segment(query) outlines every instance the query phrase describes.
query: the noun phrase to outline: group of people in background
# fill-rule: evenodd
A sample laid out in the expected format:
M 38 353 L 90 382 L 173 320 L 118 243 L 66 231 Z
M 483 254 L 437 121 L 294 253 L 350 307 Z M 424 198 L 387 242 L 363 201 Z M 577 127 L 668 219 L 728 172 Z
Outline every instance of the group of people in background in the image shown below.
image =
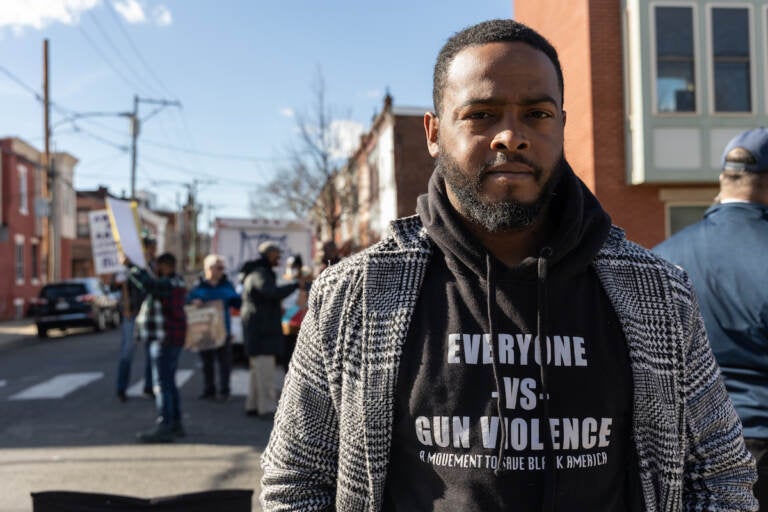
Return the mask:
M 176 272 L 176 258 L 170 253 L 156 254 L 157 243 L 153 237 L 146 235 L 143 239 L 146 267 L 140 267 L 125 257 L 126 277 L 123 287 L 123 317 L 117 383 L 117 397 L 122 402 L 128 401 L 127 391 L 135 348 L 143 345 L 146 356 L 143 391 L 144 397 L 155 399 L 158 415 L 155 427 L 137 435 L 141 442 L 169 442 L 186 434 L 182 421 L 181 406 L 175 376 L 186 333 L 185 305 L 203 306 L 214 301 L 221 301 L 226 336 L 224 343 L 216 347 L 199 351 L 203 377 L 203 389 L 198 399 L 225 402 L 229 400 L 233 358 L 232 309 L 240 309 L 244 350 L 248 357 L 250 383 L 245 404 L 245 413 L 267 419 L 274 416 L 283 376 L 287 370 L 300 321 L 305 309 L 312 273 L 297 254 L 289 258 L 284 278 L 288 283 L 279 285 L 275 269 L 281 263 L 282 249 L 272 241 L 259 245 L 259 258 L 243 265 L 238 276 L 240 290 L 227 276 L 225 259 L 222 255 L 210 254 L 203 260 L 203 271 L 194 285 L 188 291 L 182 276 Z M 292 318 L 284 319 L 283 300 L 298 291 Z M 335 263 L 339 259 L 335 256 L 327 264 Z

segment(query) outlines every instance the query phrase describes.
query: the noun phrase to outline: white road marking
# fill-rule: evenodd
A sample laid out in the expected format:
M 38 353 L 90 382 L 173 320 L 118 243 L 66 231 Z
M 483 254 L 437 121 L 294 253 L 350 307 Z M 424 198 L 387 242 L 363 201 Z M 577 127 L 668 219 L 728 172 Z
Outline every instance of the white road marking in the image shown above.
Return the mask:
M 6 380 L 0 380 L 0 387 L 2 387 L 6 386 L 7 382 Z
M 183 369 L 178 369 L 176 373 L 176 383 L 178 388 L 181 388 L 192 376 L 195 370 Z M 143 395 L 144 385 L 144 380 L 141 379 L 129 387 L 126 391 L 126 395 L 130 397 L 137 397 Z
M 231 372 L 230 379 L 230 385 L 231 395 L 236 396 L 247 396 L 250 383 L 250 372 L 246 369 L 236 369 Z M 275 388 L 278 392 L 282 389 L 284 382 L 285 374 L 281 368 L 276 368 L 274 376 L 274 382 Z
M 250 374 L 249 370 L 239 369 L 231 371 L 230 380 L 230 391 L 232 396 L 247 396 L 248 393 Z
M 10 397 L 9 400 L 23 400 L 44 399 L 61 398 L 71 393 L 80 388 L 100 379 L 104 376 L 104 372 L 84 372 L 58 375 L 48 380 L 24 390 Z

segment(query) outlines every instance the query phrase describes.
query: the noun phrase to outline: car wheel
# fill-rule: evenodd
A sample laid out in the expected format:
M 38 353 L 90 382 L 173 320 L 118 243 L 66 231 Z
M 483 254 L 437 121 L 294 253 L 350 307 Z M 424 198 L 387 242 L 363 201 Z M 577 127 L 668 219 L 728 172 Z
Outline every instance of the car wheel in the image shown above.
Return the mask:
M 96 323 L 95 327 L 96 331 L 102 331 L 106 329 L 106 325 L 107 321 L 106 316 L 104 312 L 100 310 L 97 314 Z

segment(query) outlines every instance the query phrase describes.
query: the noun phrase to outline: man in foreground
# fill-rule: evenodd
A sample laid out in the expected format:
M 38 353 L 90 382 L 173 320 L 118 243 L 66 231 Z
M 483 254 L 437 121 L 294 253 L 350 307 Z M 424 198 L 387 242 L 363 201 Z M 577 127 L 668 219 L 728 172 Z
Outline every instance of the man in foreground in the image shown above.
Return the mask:
M 739 423 L 718 376 L 691 289 L 684 273 L 628 241 L 573 172 L 563 156 L 564 124 L 562 71 L 554 48 L 536 32 L 511 20 L 494 20 L 471 27 L 451 37 L 439 54 L 434 73 L 434 113 L 425 114 L 427 145 L 437 164 L 426 195 L 419 197 L 416 216 L 395 221 L 388 236 L 375 246 L 326 270 L 315 283 L 263 464 L 262 499 L 265 510 L 505 511 L 514 510 L 622 511 L 755 510 L 753 461 L 744 446 Z
M 654 252 L 683 268 L 689 274 L 699 300 L 702 314 L 714 355 L 721 368 L 726 388 L 743 425 L 747 448 L 757 460 L 759 476 L 755 491 L 763 510 L 768 510 L 768 405 L 768 129 L 758 128 L 741 133 L 728 143 L 723 154 L 718 203 L 708 209 L 702 220 L 681 231 L 655 248 Z

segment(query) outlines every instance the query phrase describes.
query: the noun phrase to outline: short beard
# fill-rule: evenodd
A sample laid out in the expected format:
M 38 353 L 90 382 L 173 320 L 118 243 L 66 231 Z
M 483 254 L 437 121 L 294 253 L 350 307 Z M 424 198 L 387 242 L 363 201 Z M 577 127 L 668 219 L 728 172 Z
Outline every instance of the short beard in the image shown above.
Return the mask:
M 493 233 L 522 230 L 534 224 L 551 200 L 553 191 L 562 173 L 564 158 L 562 154 L 543 187 L 539 196 L 533 202 L 524 202 L 512 199 L 493 202 L 485 202 L 482 197 L 482 178 L 489 167 L 506 162 L 522 162 L 533 168 L 535 179 L 540 180 L 544 170 L 523 157 L 499 155 L 495 161 L 486 163 L 476 172 L 469 176 L 463 173 L 455 160 L 441 151 L 436 159 L 435 170 L 443 178 L 459 202 L 460 212 L 470 221 Z

